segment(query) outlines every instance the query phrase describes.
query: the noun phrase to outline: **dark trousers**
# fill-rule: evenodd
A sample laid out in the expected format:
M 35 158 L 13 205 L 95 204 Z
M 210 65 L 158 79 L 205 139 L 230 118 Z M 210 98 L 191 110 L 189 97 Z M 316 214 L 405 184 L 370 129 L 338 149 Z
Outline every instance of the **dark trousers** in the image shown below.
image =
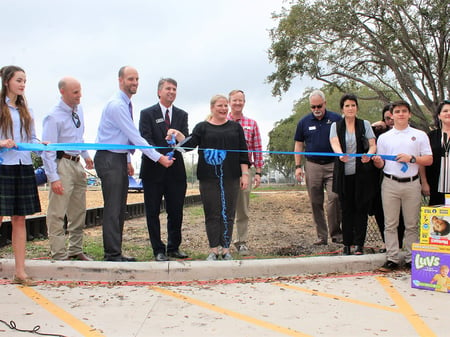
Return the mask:
M 344 179 L 344 188 L 343 195 L 340 200 L 342 212 L 342 222 L 343 242 L 345 246 L 358 245 L 362 247 L 364 244 L 366 236 L 368 215 L 368 202 L 364 202 L 361 200 L 356 200 L 356 175 L 346 175 Z
M 181 230 L 183 218 L 183 208 L 187 185 L 185 181 L 176 180 L 167 174 L 165 178 L 162 182 L 153 182 L 143 178 L 144 197 L 147 225 L 154 256 L 160 253 L 166 253 L 166 245 L 162 242 L 161 237 L 160 219 L 159 218 L 162 198 L 164 195 L 165 207 L 167 214 L 167 252 L 173 252 L 178 250 L 181 243 L 182 237 Z
M 96 171 L 102 183 L 102 192 L 104 201 L 103 224 L 102 222 L 103 234 L 104 256 L 105 260 L 112 258 L 116 258 L 122 255 L 122 237 L 125 218 L 127 200 L 128 186 L 127 159 L 127 154 L 117 153 L 106 151 L 97 151 L 94 159 Z
M 222 204 L 221 188 L 219 183 L 219 179 L 204 179 L 200 180 L 200 191 L 205 217 L 205 225 L 210 248 L 214 248 L 220 246 L 224 248 L 229 248 L 232 236 L 237 198 L 240 186 L 240 182 L 239 178 L 236 179 L 228 179 L 223 182 L 225 205 Z M 226 216 L 226 222 L 223 216 L 223 210 Z

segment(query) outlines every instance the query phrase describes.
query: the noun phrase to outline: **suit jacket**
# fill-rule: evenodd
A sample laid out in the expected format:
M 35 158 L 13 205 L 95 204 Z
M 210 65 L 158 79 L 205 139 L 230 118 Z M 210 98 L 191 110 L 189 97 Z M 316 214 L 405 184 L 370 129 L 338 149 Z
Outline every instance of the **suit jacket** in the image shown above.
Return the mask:
M 167 134 L 166 126 L 159 102 L 155 105 L 141 111 L 139 125 L 139 130 L 142 136 L 147 140 L 150 145 L 161 147 L 167 147 L 168 144 L 165 138 Z M 171 167 L 166 168 L 143 155 L 142 160 L 140 174 L 140 178 L 150 181 L 159 182 L 163 181 L 166 175 L 170 175 L 170 179 L 186 181 L 186 174 L 183 157 L 179 151 L 175 151 L 174 159 L 176 159 Z M 174 106 L 172 108 L 172 116 L 170 128 L 176 129 L 180 131 L 187 137 L 189 133 L 188 128 L 188 114 L 184 111 Z M 155 149 L 164 155 L 171 151 L 168 147 L 164 149 Z

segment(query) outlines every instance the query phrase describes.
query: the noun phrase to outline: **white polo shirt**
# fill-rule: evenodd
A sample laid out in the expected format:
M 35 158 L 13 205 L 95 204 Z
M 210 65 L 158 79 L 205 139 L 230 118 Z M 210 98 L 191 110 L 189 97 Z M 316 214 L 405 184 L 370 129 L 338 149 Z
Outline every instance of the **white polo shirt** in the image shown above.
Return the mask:
M 398 130 L 393 128 L 379 136 L 377 143 L 377 154 L 384 155 L 393 155 L 395 156 L 401 153 L 409 154 L 415 156 L 432 155 L 432 152 L 428 136 L 422 131 L 409 126 L 403 130 Z M 406 178 L 416 176 L 419 170 L 419 165 L 415 163 L 407 163 L 408 167 L 405 173 L 402 171 L 403 163 L 390 160 L 385 160 L 385 165 L 383 169 L 384 173 L 392 175 L 401 178 Z

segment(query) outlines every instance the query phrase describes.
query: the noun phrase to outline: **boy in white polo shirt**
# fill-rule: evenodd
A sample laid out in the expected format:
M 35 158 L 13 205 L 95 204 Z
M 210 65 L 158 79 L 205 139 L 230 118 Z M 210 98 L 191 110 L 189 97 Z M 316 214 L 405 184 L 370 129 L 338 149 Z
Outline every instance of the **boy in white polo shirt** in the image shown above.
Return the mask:
M 421 201 L 421 188 L 419 176 L 419 165 L 428 166 L 432 164 L 432 150 L 426 133 L 409 126 L 409 121 L 411 117 L 410 105 L 405 101 L 397 101 L 392 104 L 391 109 L 394 121 L 394 127 L 379 137 L 377 145 L 377 153 L 384 155 L 396 155 L 396 161 L 386 160 L 377 155 L 372 158 L 376 167 L 383 169 L 384 176 L 381 188 L 382 198 L 385 220 L 385 236 L 387 261 L 378 271 L 388 272 L 397 269 L 400 263 L 397 229 L 399 222 L 400 209 L 403 211 L 405 230 L 404 247 L 406 248 L 405 267 L 409 269 L 411 265 L 411 253 L 412 243 L 418 241 L 418 224 Z

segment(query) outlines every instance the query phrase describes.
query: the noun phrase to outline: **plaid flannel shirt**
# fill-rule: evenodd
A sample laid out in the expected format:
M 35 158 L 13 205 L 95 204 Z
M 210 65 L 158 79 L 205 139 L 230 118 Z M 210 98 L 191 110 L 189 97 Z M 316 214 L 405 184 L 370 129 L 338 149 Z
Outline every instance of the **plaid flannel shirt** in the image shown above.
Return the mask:
M 249 151 L 262 151 L 262 145 L 260 133 L 258 126 L 255 120 L 246 117 L 242 115 L 240 119 L 234 120 L 230 112 L 228 115 L 228 119 L 236 122 L 240 124 L 243 128 L 246 141 L 247 145 Z M 249 152 L 249 162 L 257 168 L 262 168 L 264 164 L 262 152 Z

